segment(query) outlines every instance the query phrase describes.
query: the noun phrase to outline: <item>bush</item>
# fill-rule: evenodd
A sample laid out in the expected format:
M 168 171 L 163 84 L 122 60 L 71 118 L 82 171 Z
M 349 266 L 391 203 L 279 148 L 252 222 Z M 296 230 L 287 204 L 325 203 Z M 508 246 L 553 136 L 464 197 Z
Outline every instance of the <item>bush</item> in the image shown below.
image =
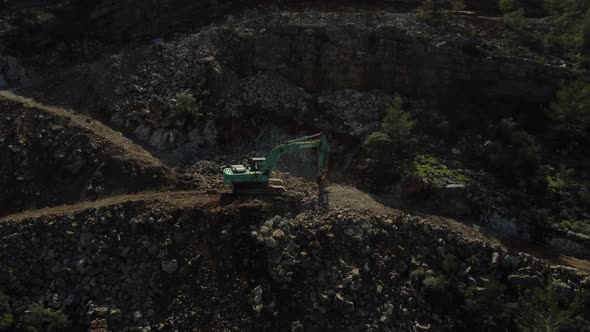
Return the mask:
M 458 264 L 455 256 L 451 254 L 447 254 L 449 255 L 446 255 L 443 261 L 443 269 L 446 273 L 450 275 L 454 275 L 457 273 L 459 266 Z
M 510 119 L 503 119 L 498 126 L 496 130 L 497 141 L 486 148 L 487 157 L 490 165 L 493 168 L 501 175 L 506 178 L 512 180 L 516 178 L 532 178 L 537 172 L 541 159 L 540 148 L 536 143 L 534 138 L 526 132 L 522 130 L 516 130 L 516 124 Z
M 185 113 L 190 114 L 194 116 L 199 116 L 199 107 L 196 98 L 191 94 L 187 91 L 184 91 L 176 95 L 175 99 L 173 99 L 174 105 L 174 111 L 177 113 Z
M 404 110 L 401 96 L 396 92 L 393 101 L 388 106 L 386 110 L 386 114 L 382 122 L 382 131 L 387 134 L 393 142 L 397 149 L 397 150 L 401 150 L 403 145 L 408 144 L 410 141 L 412 131 L 416 123 L 410 118 L 410 114 Z
M 585 19 L 582 24 L 581 33 L 581 47 L 582 51 L 589 51 L 590 49 L 590 15 L 588 15 L 589 12 L 588 12 Z
M 413 270 L 410 274 L 410 279 L 415 282 L 419 282 L 425 279 L 427 275 L 426 271 L 424 269 L 420 268 Z
M 68 331 L 70 326 L 70 322 L 64 314 L 60 311 L 55 311 L 36 304 L 35 304 L 28 307 L 22 315 L 18 317 L 17 326 L 24 331 L 31 332 L 40 332 L 44 331 L 49 332 L 53 332 Z
M 512 0 L 499 0 L 498 3 L 498 7 L 502 13 L 508 13 L 514 10 L 514 6 Z
M 494 279 L 492 279 L 479 286 L 473 286 L 466 288 L 464 292 L 465 304 L 465 308 L 468 312 L 479 313 L 484 313 L 494 318 L 493 322 L 494 328 L 490 330 L 501 331 L 510 330 L 513 310 L 514 312 L 514 305 L 507 300 L 504 293 L 506 287 Z M 479 322 L 480 315 L 470 315 L 467 319 L 471 319 Z
M 466 10 L 466 6 L 463 0 L 452 0 L 451 3 L 451 8 L 456 11 Z
M 391 150 L 392 145 L 392 141 L 390 137 L 386 134 L 382 132 L 374 132 L 364 139 L 363 146 L 368 155 L 376 159 L 385 159 L 382 157 L 389 155 Z
M 568 84 L 563 84 L 557 94 L 556 99 L 551 105 L 549 111 L 549 118 L 554 121 L 557 128 L 567 133 L 580 134 L 584 131 L 590 129 L 590 84 L 579 79 Z
M 563 0 L 545 0 L 544 2 L 544 6 L 545 10 L 549 15 L 562 14 L 563 12 Z
M 418 16 L 423 19 L 428 20 L 432 19 L 438 15 L 436 3 L 436 0 L 423 0 L 420 6 L 418 7 L 417 12 Z
M 523 33 L 526 26 L 525 18 L 523 8 L 518 10 L 512 11 L 503 15 L 503 21 L 506 27 L 516 32 Z
M 0 331 L 7 331 L 12 326 L 13 322 L 13 317 L 10 305 L 9 304 L 9 298 L 4 293 L 0 291 Z
M 435 292 L 442 293 L 446 291 L 450 284 L 448 280 L 445 276 L 439 275 L 441 276 L 432 276 L 426 277 L 423 281 L 424 286 L 429 290 Z
M 555 55 L 556 56 L 560 56 L 564 55 L 568 48 L 568 42 L 562 36 L 548 35 L 544 37 L 544 51 L 549 54 Z
M 446 24 L 450 16 L 449 9 L 460 10 L 463 1 L 457 0 L 423 0 L 420 6 L 418 7 L 417 12 L 418 17 L 428 23 L 433 25 Z

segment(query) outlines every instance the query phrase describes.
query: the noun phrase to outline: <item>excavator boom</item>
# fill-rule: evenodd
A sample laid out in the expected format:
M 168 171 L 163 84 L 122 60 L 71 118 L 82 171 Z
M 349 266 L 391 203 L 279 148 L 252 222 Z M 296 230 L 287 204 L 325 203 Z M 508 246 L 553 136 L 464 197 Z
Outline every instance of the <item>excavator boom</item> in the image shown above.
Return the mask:
M 224 183 L 233 185 L 234 193 L 259 195 L 268 194 L 273 195 L 280 194 L 285 191 L 280 180 L 271 178 L 280 157 L 283 153 L 298 151 L 317 148 L 318 156 L 318 174 L 322 174 L 327 168 L 327 164 L 329 149 L 328 139 L 326 135 L 321 133 L 315 135 L 307 136 L 288 141 L 273 148 L 265 158 L 252 158 L 248 166 L 240 165 L 234 165 L 224 169 L 223 173 L 224 177 Z

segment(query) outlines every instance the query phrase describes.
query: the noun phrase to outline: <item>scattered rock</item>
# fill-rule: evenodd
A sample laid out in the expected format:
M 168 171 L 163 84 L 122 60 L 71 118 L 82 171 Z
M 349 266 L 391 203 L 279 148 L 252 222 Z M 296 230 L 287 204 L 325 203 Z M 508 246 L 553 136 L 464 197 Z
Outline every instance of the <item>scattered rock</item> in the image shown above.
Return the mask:
M 172 259 L 172 260 L 162 262 L 162 270 L 167 273 L 170 274 L 171 274 L 177 271 L 178 267 L 178 263 L 176 259 Z
M 533 288 L 538 287 L 541 285 L 541 280 L 540 278 L 536 276 L 524 275 L 509 275 L 507 280 L 510 285 L 514 287 L 516 287 L 524 289 L 529 289 Z
M 342 311 L 347 312 L 354 312 L 355 307 L 353 302 L 347 299 L 345 299 L 341 293 L 337 293 L 334 299 L 334 304 L 336 308 Z

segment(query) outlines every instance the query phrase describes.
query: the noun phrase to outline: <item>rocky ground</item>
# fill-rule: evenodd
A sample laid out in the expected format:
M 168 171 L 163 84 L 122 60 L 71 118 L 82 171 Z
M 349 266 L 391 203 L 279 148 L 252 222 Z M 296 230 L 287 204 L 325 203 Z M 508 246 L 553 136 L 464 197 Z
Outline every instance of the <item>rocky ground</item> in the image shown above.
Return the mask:
M 548 107 L 562 81 L 580 74 L 572 56 L 541 58 L 534 49 L 510 48 L 495 1 L 466 1 L 464 11 L 447 12 L 443 22 L 423 19 L 414 1 L 391 1 L 387 5 L 323 2 L 312 5 L 287 1 L 245 9 L 243 2 L 153 2 L 132 5 L 128 2 L 0 2 L 0 90 L 0 115 L 0 331 L 522 331 L 552 328 L 565 331 L 587 331 L 590 306 L 590 240 L 584 226 L 588 216 L 586 197 L 588 178 L 583 144 L 571 144 L 554 153 L 541 139 L 545 163 L 538 174 L 549 184 L 541 190 L 525 180 L 507 182 L 487 168 L 484 151 L 503 150 L 512 157 L 522 153 L 513 144 L 504 146 L 489 132 L 537 119 L 539 110 Z M 230 164 L 243 163 L 288 139 L 324 131 L 330 135 L 330 183 L 320 196 L 315 181 L 315 154 L 303 152 L 281 157 L 276 176 L 284 181 L 288 193 L 277 197 L 235 197 L 222 182 L 221 169 Z M 417 125 L 410 143 L 416 150 L 392 164 L 380 164 L 363 149 L 364 137 L 378 130 L 394 92 L 400 92 Z M 548 29 L 543 9 L 528 1 L 519 1 L 528 14 L 527 29 Z M 570 220 L 545 229 L 539 226 L 542 213 Z
M 590 285 L 583 272 L 566 266 L 552 265 L 526 254 L 508 252 L 500 246 L 468 238 L 443 226 L 430 224 L 427 219 L 407 215 L 378 205 L 348 204 L 345 187 L 329 187 L 330 207 L 293 198 L 265 201 L 245 201 L 219 205 L 219 195 L 194 192 L 164 193 L 118 201 L 96 202 L 94 206 L 74 206 L 67 210 L 48 210 L 40 214 L 7 217 L 0 222 L 0 231 L 3 236 L 1 260 L 8 293 L 15 299 L 11 304 L 16 315 L 26 314 L 27 306 L 34 303 L 67 313 L 73 329 L 86 329 L 91 326 L 114 330 L 258 330 L 262 329 L 281 330 L 457 330 L 484 329 L 504 322 L 497 322 L 480 309 L 488 304 L 476 295 L 466 296 L 468 290 L 483 294 L 499 282 L 508 287 L 494 296 L 509 297 L 511 290 L 539 287 L 548 275 L 554 278 L 553 287 L 567 300 Z M 429 285 L 424 279 L 446 277 L 445 287 Z

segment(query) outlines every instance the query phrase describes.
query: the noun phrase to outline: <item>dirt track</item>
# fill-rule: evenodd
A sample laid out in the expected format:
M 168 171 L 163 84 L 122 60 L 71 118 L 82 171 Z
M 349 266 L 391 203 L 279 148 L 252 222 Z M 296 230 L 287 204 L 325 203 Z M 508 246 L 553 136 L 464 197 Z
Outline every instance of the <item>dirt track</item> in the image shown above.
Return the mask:
M 67 213 L 73 213 L 92 208 L 97 209 L 103 207 L 129 202 L 143 201 L 150 205 L 158 205 L 182 207 L 203 207 L 219 203 L 219 194 L 207 194 L 203 192 L 193 191 L 173 191 L 171 192 L 149 192 L 117 196 L 110 197 L 94 201 L 82 202 L 70 205 L 65 205 L 29 211 L 11 215 L 0 218 L 0 222 L 11 222 L 37 218 L 45 216 L 56 216 Z
M 107 126 L 87 116 L 79 115 L 64 109 L 40 104 L 31 99 L 20 96 L 10 91 L 0 91 L 0 98 L 21 104 L 27 109 L 33 109 L 41 111 L 60 117 L 68 119 L 76 126 L 89 131 L 98 139 L 102 140 L 107 144 L 115 148 L 119 157 L 126 158 L 135 159 L 147 164 L 162 165 L 161 161 L 156 158 L 129 139 L 124 136 L 119 132 L 114 130 Z

